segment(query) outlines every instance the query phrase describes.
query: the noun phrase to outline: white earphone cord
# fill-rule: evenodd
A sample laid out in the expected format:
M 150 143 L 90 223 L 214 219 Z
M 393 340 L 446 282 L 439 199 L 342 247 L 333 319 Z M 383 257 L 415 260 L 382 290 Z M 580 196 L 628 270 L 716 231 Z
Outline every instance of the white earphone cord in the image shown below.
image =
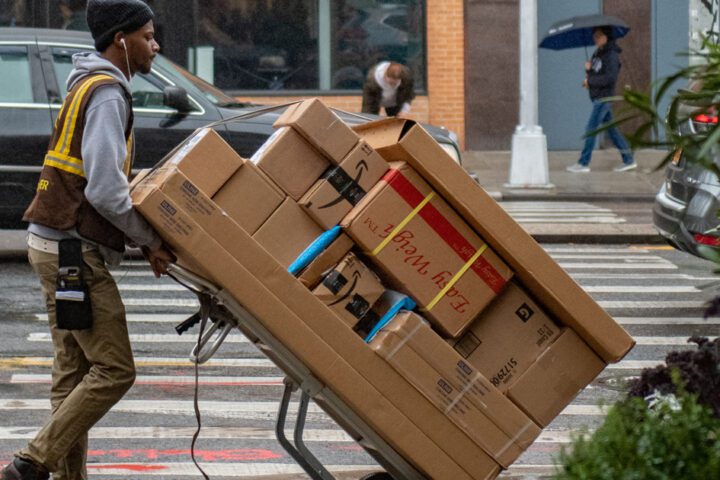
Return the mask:
M 127 68 L 128 72 L 128 80 L 130 80 L 132 75 L 131 74 L 127 49 L 125 42 L 123 38 L 122 42 L 124 50 L 126 61 Z

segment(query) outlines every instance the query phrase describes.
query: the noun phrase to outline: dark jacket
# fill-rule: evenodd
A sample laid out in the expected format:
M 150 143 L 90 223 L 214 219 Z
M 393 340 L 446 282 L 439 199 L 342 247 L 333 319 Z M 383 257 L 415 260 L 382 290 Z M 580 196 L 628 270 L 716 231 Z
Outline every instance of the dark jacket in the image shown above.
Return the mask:
M 615 95 L 615 88 L 621 66 L 619 55 L 622 50 L 614 41 L 608 41 L 605 45 L 594 52 L 590 60 L 591 68 L 587 73 L 587 78 L 590 98 L 594 100 Z
M 382 98 L 382 89 L 375 79 L 377 65 L 369 70 L 363 89 L 362 109 L 362 113 L 378 114 L 380 113 Z M 401 83 L 397 90 L 396 97 L 396 106 L 385 110 L 390 117 L 396 115 L 402 107 L 403 103 L 410 103 L 415 97 L 413 77 L 410 69 L 404 66 L 401 78 Z

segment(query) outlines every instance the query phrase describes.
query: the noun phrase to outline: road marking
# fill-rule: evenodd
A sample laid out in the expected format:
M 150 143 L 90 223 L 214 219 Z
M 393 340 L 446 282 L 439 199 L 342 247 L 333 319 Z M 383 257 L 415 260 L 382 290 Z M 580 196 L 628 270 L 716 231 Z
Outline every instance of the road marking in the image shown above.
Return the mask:
M 705 277 L 700 277 L 686 274 L 672 273 L 655 273 L 651 274 L 643 273 L 623 273 L 619 274 L 597 273 L 575 273 L 575 272 L 570 275 L 575 279 L 591 279 L 595 280 L 620 279 L 649 280 L 677 280 L 700 281 L 717 281 L 719 277 L 713 277 L 709 276 Z
M 638 345 L 649 345 L 666 346 L 670 345 L 673 346 L 695 346 L 695 343 L 688 343 L 688 337 L 683 336 L 681 337 L 668 337 L 646 336 L 636 336 L 633 337 L 636 341 Z M 707 337 L 712 340 L 714 337 Z
M 188 315 L 180 314 L 151 314 L 129 313 L 125 315 L 128 322 L 137 323 L 164 323 L 179 324 L 188 318 Z M 48 322 L 48 315 L 45 313 L 34 314 L 37 321 Z
M 137 298 L 127 298 L 123 297 L 123 302 L 125 306 L 161 307 L 188 307 L 199 308 L 199 302 L 195 299 L 159 299 Z
M 129 334 L 131 343 L 178 343 L 195 344 L 197 341 L 197 334 L 180 336 L 175 334 Z M 51 342 L 51 338 L 50 333 L 42 332 L 33 332 L 28 335 L 27 340 L 33 342 Z M 234 335 L 228 335 L 223 343 L 250 343 L 239 331 Z
M 683 318 L 669 317 L 615 317 L 615 320 L 622 325 L 651 325 L 655 326 L 674 325 L 720 325 L 720 318 L 712 318 L 704 319 L 701 317 L 687 317 Z
M 197 427 L 159 427 L 93 427 L 90 431 L 90 439 L 179 439 L 192 438 Z M 276 440 L 275 430 L 253 427 L 233 427 L 203 427 L 199 438 L 206 439 L 229 439 L 254 440 Z M 317 442 L 355 442 L 348 434 L 339 429 L 305 429 L 303 435 L 304 441 Z M 33 439 L 40 427 L 24 427 L 6 426 L 0 428 L 0 440 Z
M 671 269 L 675 270 L 679 268 L 671 263 L 582 263 L 578 262 L 572 263 L 568 263 L 558 262 L 561 267 L 567 270 L 576 269 L 610 270 L 648 270 L 653 269 L 664 270 Z
M 584 255 L 572 254 L 552 254 L 553 259 L 577 259 L 581 260 L 584 259 L 591 260 L 589 259 L 606 260 L 634 260 L 646 262 L 649 261 L 653 261 L 665 263 L 672 263 L 661 257 L 655 256 L 654 255 L 650 256 L 630 254 L 609 254 L 605 255 L 595 254 Z
M 182 286 L 178 284 L 129 284 L 121 283 L 117 285 L 120 291 L 184 291 L 189 293 L 187 294 L 192 294 L 187 288 Z
M 601 301 L 596 302 L 605 309 L 679 309 L 704 308 L 704 300 L 690 301 L 608 301 Z
M 534 223 L 569 224 L 580 224 L 584 223 L 603 224 L 616 224 L 625 223 L 625 219 L 619 218 L 591 217 L 575 217 L 559 218 L 541 217 L 539 218 L 523 216 L 513 216 L 514 220 L 522 224 Z
M 127 478 L 129 474 L 134 478 L 143 476 L 161 476 L 172 478 L 183 476 L 200 477 L 200 473 L 193 463 L 184 463 L 176 462 L 166 463 L 162 462 L 140 463 L 91 463 L 86 466 L 93 476 L 113 476 L 117 478 Z M 216 462 L 210 463 L 200 462 L 200 464 L 209 477 L 214 478 L 219 477 L 242 478 L 256 478 L 274 475 L 304 475 L 305 473 L 298 464 L 260 463 L 234 463 Z M 358 478 L 364 473 L 383 471 L 379 466 L 370 464 L 368 465 L 325 465 L 325 468 L 335 475 L 357 473 Z
M 606 365 L 606 368 L 610 370 L 639 370 L 647 368 L 653 368 L 657 366 L 664 365 L 665 363 L 659 360 L 624 360 L 618 363 Z
M 561 253 L 581 254 L 582 253 L 606 253 L 610 254 L 627 253 L 650 253 L 649 249 L 643 248 L 634 249 L 630 248 L 598 247 L 581 247 L 577 248 L 573 247 L 561 247 L 543 246 L 544 250 L 550 254 Z
M 587 292 L 592 293 L 676 293 L 698 293 L 702 291 L 693 286 L 669 286 L 665 285 L 659 286 L 648 286 L 626 285 L 615 285 L 611 286 L 585 286 L 581 287 Z
M 198 384 L 203 385 L 226 386 L 283 386 L 283 377 L 250 377 L 212 376 L 200 375 Z M 134 385 L 195 385 L 195 376 L 174 376 L 152 375 L 137 375 Z M 50 384 L 52 381 L 50 374 L 13 374 L 9 383 L 16 384 Z
M 212 367 L 262 368 L 274 368 L 276 367 L 268 358 L 239 358 L 225 359 L 213 358 L 203 364 L 201 368 Z M 135 365 L 138 367 L 191 367 L 195 365 L 188 358 L 172 358 L 150 357 L 135 357 Z M 12 357 L 10 358 L 0 358 L 0 368 L 9 368 L 34 366 L 51 367 L 53 363 L 53 358 L 49 357 Z

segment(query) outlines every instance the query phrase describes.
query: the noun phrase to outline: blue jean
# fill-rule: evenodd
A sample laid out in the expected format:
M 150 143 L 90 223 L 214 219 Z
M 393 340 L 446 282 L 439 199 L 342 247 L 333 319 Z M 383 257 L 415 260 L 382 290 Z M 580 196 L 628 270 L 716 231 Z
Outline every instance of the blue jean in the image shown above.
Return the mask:
M 591 114 L 586 127 L 586 133 L 594 131 L 601 125 L 612 121 L 613 118 L 609 103 L 597 100 L 594 100 Z M 607 130 L 608 135 L 615 146 L 621 153 L 624 164 L 632 164 L 634 160 L 627 141 L 617 128 L 614 127 Z M 579 162 L 582 166 L 588 166 L 591 159 L 592 152 L 595 146 L 596 135 L 586 137 L 584 145 Z

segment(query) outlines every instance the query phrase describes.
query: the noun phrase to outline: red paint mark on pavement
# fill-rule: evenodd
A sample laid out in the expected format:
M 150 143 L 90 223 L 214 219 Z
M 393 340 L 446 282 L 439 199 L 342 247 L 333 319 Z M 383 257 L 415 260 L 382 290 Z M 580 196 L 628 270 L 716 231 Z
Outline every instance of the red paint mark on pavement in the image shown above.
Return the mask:
M 99 470 L 108 469 L 118 469 L 134 471 L 154 471 L 167 469 L 166 466 L 151 465 L 133 464 L 118 464 L 96 465 L 88 464 L 87 467 L 89 469 L 95 469 Z
M 264 449 L 235 449 L 231 450 L 195 450 L 195 457 L 205 461 L 258 461 L 282 458 L 283 456 L 272 451 Z M 149 460 L 156 460 L 171 457 L 185 456 L 190 457 L 191 454 L 190 449 L 167 449 L 163 450 L 155 449 L 128 450 L 124 449 L 114 449 L 110 450 L 90 450 L 87 455 L 95 457 L 111 457 L 117 459 L 123 459 L 140 457 Z

